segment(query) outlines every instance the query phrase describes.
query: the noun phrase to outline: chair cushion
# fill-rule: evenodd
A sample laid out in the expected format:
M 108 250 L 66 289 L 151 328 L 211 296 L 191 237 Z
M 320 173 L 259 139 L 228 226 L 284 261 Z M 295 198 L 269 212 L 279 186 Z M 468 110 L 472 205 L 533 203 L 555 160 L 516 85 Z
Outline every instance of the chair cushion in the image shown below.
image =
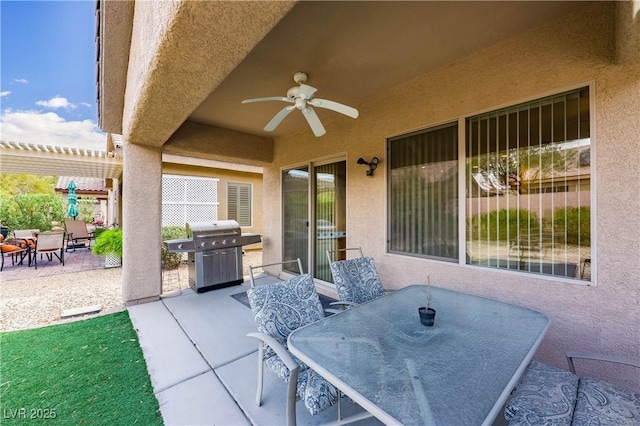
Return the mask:
M 275 354 L 275 352 L 271 351 L 272 355 L 264 358 L 264 362 L 267 368 L 276 374 L 280 378 L 285 381 L 289 380 L 290 371 L 280 357 Z M 295 357 L 293 357 L 296 362 L 299 366 L 299 371 L 303 370 L 308 368 L 308 366 Z
M 337 290 L 339 301 L 351 302 L 360 304 L 374 299 L 383 295 L 384 290 L 374 265 L 373 258 L 369 257 L 358 258 L 333 262 L 330 265 L 332 273 Z
M 23 251 L 24 249 L 21 247 L 9 244 L 0 244 L 0 248 L 2 252 L 3 253 L 7 253 L 19 251 Z
M 287 339 L 290 333 L 298 328 L 324 318 L 324 312 L 315 288 L 314 282 L 309 274 L 304 274 L 282 282 L 252 288 L 247 291 L 249 302 L 254 315 L 258 331 L 269 335 L 274 338 L 287 349 Z M 265 359 L 273 354 L 265 349 Z
M 572 424 L 577 426 L 610 425 L 640 425 L 640 394 L 630 392 L 615 386 L 605 381 L 587 377 L 582 377 L 579 382 L 576 407 Z
M 505 407 L 505 419 L 510 420 L 509 425 L 571 425 L 578 386 L 578 377 L 571 372 L 547 365 L 533 360 L 527 368 L 512 398 Z
M 314 415 L 333 405 L 337 402 L 337 389 L 312 369 L 307 368 L 299 371 L 297 386 L 297 395 L 304 403 L 309 412 Z

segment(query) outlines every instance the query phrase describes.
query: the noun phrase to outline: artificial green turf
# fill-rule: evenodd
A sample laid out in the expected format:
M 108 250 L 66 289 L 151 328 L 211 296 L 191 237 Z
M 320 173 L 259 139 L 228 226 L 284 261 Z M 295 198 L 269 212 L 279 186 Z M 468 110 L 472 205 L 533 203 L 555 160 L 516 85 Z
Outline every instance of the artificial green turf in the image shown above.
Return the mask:
M 154 394 L 141 349 L 127 311 L 75 322 L 36 329 L 0 333 L 0 424 L 26 424 L 35 421 L 67 424 L 106 425 L 163 425 L 157 400 Z

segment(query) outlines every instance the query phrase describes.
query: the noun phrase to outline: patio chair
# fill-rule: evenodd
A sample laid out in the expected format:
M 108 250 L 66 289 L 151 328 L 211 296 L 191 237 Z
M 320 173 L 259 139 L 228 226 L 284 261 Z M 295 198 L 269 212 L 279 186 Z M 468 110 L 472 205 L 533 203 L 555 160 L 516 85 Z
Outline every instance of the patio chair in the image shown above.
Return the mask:
M 28 248 L 33 250 L 35 246 L 35 235 L 41 230 L 37 229 L 27 229 L 23 230 L 13 230 L 15 240 L 19 242 L 22 248 Z
M 67 252 L 71 248 L 75 251 L 76 247 L 81 244 L 90 249 L 91 249 L 91 240 L 94 240 L 94 233 L 89 231 L 85 222 L 80 220 L 65 220 L 65 226 L 67 234 Z
M 2 271 L 4 267 L 5 257 L 11 255 L 12 265 L 16 265 L 16 260 L 18 265 L 22 265 L 25 257 L 29 256 L 29 266 L 30 264 L 30 248 L 28 247 L 24 248 L 11 244 L 0 243 L 0 254 L 1 260 L 0 267 L 0 271 Z
M 334 282 L 336 286 L 339 301 L 333 303 L 343 308 L 360 304 L 377 298 L 383 295 L 385 292 L 374 265 L 373 258 L 363 256 L 361 248 L 348 248 L 332 251 L 327 250 L 327 256 Z M 332 261 L 332 253 L 351 250 L 358 250 L 361 257 L 344 260 Z
M 264 365 L 287 383 L 286 406 L 286 424 L 296 425 L 296 414 L 295 405 L 298 398 L 303 400 L 310 413 L 314 415 L 340 401 L 337 389 L 309 367 L 292 356 L 287 350 L 287 339 L 290 333 L 298 328 L 324 318 L 324 313 L 313 280 L 309 274 L 303 274 L 289 280 L 250 288 L 247 292 L 250 305 L 254 315 L 258 331 L 247 335 L 259 339 L 258 354 L 258 381 L 256 403 L 260 407 L 262 398 Z
M 42 260 L 42 255 L 46 255 L 48 261 L 52 261 L 55 255 L 64 267 L 64 248 L 65 232 L 45 232 L 37 234 L 37 236 L 34 250 L 32 260 L 36 270 L 37 270 L 37 265 L 38 255 L 39 253 Z
M 640 360 L 630 359 L 615 356 L 598 354 L 567 352 L 567 359 L 570 371 L 565 370 L 535 361 L 532 361 L 525 371 L 512 397 L 505 406 L 504 416 L 510 426 L 528 426 L 548 424 L 559 425 L 636 425 L 640 424 L 640 393 L 634 393 L 604 380 L 577 375 L 573 359 L 607 362 L 612 364 L 623 365 L 640 369 Z M 640 377 L 634 370 L 634 377 Z

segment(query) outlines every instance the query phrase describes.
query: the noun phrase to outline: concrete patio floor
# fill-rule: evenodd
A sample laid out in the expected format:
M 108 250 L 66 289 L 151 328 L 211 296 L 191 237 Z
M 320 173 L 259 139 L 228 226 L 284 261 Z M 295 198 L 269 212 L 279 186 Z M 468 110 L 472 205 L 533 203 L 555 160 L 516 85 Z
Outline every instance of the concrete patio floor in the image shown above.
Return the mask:
M 255 323 L 250 309 L 230 296 L 245 291 L 249 288 L 248 279 L 245 284 L 198 294 L 189 289 L 163 296 L 160 301 L 129 307 L 130 317 L 137 332 L 165 424 L 170 425 L 285 425 L 285 400 L 286 384 L 266 369 L 262 403 L 259 408 L 255 402 L 257 379 L 257 340 L 245 336 L 248 332 L 256 331 Z M 301 425 L 321 424 L 337 420 L 336 406 L 312 417 L 301 402 L 297 406 L 297 422 Z M 361 408 L 344 397 L 342 404 L 343 416 L 363 412 Z M 261 275 L 257 280 L 258 285 L 279 280 L 267 275 Z M 368 419 L 354 424 L 378 425 L 382 424 L 375 419 Z

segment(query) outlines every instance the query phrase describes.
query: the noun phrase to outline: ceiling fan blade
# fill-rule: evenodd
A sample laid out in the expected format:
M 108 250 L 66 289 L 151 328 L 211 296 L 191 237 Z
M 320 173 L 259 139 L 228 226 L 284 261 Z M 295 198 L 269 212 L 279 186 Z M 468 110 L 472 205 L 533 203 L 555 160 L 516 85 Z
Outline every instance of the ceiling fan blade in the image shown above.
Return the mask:
M 293 102 L 292 100 L 286 97 L 280 97 L 282 96 L 278 97 L 268 97 L 258 98 L 246 99 L 241 102 L 244 104 L 257 102 L 268 101 L 278 101 Z
M 300 84 L 299 89 L 298 95 L 307 99 L 310 99 L 317 90 L 316 88 L 304 84 Z
M 358 110 L 354 108 L 334 101 L 323 99 L 316 98 L 307 102 L 316 107 L 326 108 L 353 118 L 358 118 L 359 114 Z
M 279 125 L 281 121 L 295 109 L 295 106 L 287 106 L 278 112 L 272 119 L 264 128 L 265 131 L 272 131 Z
M 313 132 L 316 137 L 320 137 L 326 133 L 326 131 L 315 111 L 311 107 L 307 107 L 301 111 L 309 124 Z

